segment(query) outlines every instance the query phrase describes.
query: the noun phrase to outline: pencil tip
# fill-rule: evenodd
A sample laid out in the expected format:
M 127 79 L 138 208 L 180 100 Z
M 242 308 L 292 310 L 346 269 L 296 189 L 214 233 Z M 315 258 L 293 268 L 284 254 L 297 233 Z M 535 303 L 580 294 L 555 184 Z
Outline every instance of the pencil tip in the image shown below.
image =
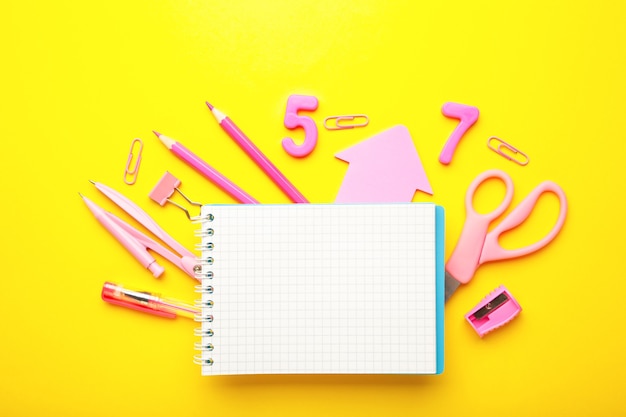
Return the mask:
M 157 137 L 170 151 L 176 142 L 175 140 L 166 136 L 156 131 L 152 131 Z
M 92 180 L 90 180 L 88 181 L 94 185 L 96 184 L 96 182 Z
M 79 196 L 84 199 L 84 196 L 79 192 L 78 191 Z
M 208 106 L 210 110 L 213 110 L 214 107 L 207 101 L 206 100 L 206 105 Z

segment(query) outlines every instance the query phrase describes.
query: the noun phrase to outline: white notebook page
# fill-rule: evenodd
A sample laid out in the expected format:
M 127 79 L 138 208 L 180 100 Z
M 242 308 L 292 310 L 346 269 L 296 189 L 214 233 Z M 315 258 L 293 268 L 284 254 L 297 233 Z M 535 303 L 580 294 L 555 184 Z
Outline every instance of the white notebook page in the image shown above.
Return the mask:
M 202 215 L 212 214 L 214 220 L 203 222 L 201 230 L 213 229 L 214 235 L 201 237 L 203 245 L 213 243 L 213 248 L 202 252 L 203 258 L 214 258 L 213 264 L 203 266 L 203 272 L 211 271 L 214 277 L 203 279 L 203 287 L 213 286 L 213 294 L 202 294 L 202 302 L 212 301 L 212 307 L 203 308 L 204 315 L 213 315 L 213 321 L 202 323 L 202 331 L 212 330 L 214 335 L 202 337 L 202 345 L 213 348 L 202 353 L 202 358 L 213 362 L 202 366 L 202 375 L 314 373 L 370 373 L 436 373 L 436 278 L 435 205 L 415 204 L 330 205 L 301 204 L 281 205 L 207 205 L 202 208 Z

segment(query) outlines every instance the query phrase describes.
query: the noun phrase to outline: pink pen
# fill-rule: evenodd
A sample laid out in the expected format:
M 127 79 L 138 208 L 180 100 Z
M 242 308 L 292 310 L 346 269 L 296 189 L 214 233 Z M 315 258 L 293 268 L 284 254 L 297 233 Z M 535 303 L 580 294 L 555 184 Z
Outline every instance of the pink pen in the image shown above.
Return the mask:
M 241 203 L 257 204 L 259 202 L 248 194 L 235 184 L 204 161 L 183 145 L 175 140 L 159 133 L 153 130 L 154 133 L 167 148 L 178 157 L 192 167 L 235 199 Z
M 162 297 L 158 294 L 151 293 L 146 291 L 140 291 L 129 289 L 117 284 L 105 282 L 102 289 L 101 295 L 103 300 L 112 304 L 155 315 L 168 318 L 174 318 L 178 315 L 193 319 L 195 315 L 200 313 L 200 309 L 189 304 L 169 298 Z
M 222 128 L 254 161 L 273 181 L 294 203 L 308 203 L 308 201 L 295 187 L 274 165 L 258 148 L 237 126 L 231 119 L 219 110 L 214 107 L 208 102 L 206 103 L 213 115 Z

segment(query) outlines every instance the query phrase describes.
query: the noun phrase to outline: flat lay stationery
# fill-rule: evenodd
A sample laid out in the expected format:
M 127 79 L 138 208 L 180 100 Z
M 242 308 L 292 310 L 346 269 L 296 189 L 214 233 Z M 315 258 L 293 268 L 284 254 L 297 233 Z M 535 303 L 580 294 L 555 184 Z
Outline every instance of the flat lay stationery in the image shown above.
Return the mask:
M 626 291 L 626 266 L 620 262 L 626 226 L 624 114 L 626 110 L 626 1 L 429 2 L 376 0 L 295 2 L 284 0 L 51 2 L 7 0 L 2 6 L 2 132 L 3 213 L 1 219 L 3 351 L 0 357 L 0 416 L 252 416 L 256 417 L 469 416 L 505 413 L 509 417 L 626 416 L 620 389 L 626 385 L 626 338 L 620 334 L 626 311 L 613 299 Z M 602 320 L 588 306 L 598 304 Z
M 198 224 L 196 254 L 180 245 L 134 202 L 109 186 L 93 182 L 97 189 L 165 243 L 168 249 L 80 194 L 98 221 L 156 278 L 165 270 L 147 250 L 153 250 L 197 280 L 195 291 L 200 294 L 194 306 L 148 292 L 127 289 L 123 284 L 104 283 L 101 299 L 109 303 L 168 318 L 191 317 L 201 324 L 194 333 L 198 338 L 194 362 L 200 365 L 201 375 L 304 374 L 441 374 L 444 368 L 444 304 L 461 285 L 469 283 L 482 263 L 527 255 L 548 245 L 562 229 L 567 215 L 567 200 L 563 189 L 552 181 L 543 181 L 492 229 L 489 225 L 506 211 L 513 201 L 513 179 L 503 170 L 491 169 L 480 174 L 469 184 L 465 199 L 466 221 L 450 258 L 445 262 L 445 208 L 432 203 L 412 203 L 416 190 L 434 194 L 412 136 L 403 124 L 390 127 L 335 155 L 350 164 L 333 204 L 310 203 L 227 116 L 207 102 L 208 107 L 222 128 L 295 204 L 262 204 L 177 141 L 154 131 L 164 146 L 242 204 L 201 204 L 181 193 L 181 181 L 167 170 L 149 194 L 150 199 L 162 206 L 169 202 L 184 211 L 188 219 Z M 549 232 L 537 241 L 517 249 L 504 249 L 499 242 L 500 235 L 525 223 L 544 193 L 554 193 L 559 201 L 559 216 Z M 465 315 L 465 319 L 481 337 L 503 326 L 519 314 L 521 306 L 502 284 Z M 462 120 L 445 146 L 439 161 L 447 166 L 462 135 L 477 121 L 478 109 L 449 101 L 442 108 L 444 115 Z M 489 180 L 501 180 L 506 188 L 505 197 L 493 211 L 482 215 L 473 207 L 478 188 Z M 295 113 L 300 109 L 316 110 L 318 103 L 309 96 L 291 95 L 289 103 L 296 125 L 309 126 L 304 135 L 318 130 L 313 119 Z M 329 130 L 368 126 L 370 117 L 359 114 L 352 116 L 330 116 L 336 125 Z M 188 204 L 199 208 L 199 216 L 173 200 L 174 193 L 180 194 Z M 495 152 L 518 152 L 501 139 Z M 301 159 L 313 150 L 287 147 Z M 136 167 L 126 169 L 136 177 Z

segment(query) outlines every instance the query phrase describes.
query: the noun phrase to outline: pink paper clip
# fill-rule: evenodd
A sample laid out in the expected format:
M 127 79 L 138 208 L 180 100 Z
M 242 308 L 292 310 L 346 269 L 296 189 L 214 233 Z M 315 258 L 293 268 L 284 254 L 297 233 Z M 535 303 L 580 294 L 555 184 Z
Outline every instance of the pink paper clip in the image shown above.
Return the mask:
M 142 158 L 143 143 L 140 138 L 136 138 L 132 141 L 124 173 L 124 182 L 129 185 L 133 185 L 137 180 L 138 172 L 141 162 Z M 139 146 L 135 157 L 135 152 L 134 152 L 136 142 Z M 131 164 L 134 158 L 135 162 L 134 166 L 131 169 Z
M 175 177 L 170 173 L 166 171 L 165 173 L 150 193 L 149 197 L 163 207 L 166 203 L 170 203 L 184 211 L 189 220 L 195 220 L 191 216 L 186 208 L 172 200 L 170 198 L 176 191 L 189 203 L 196 206 L 202 206 L 201 203 L 192 201 L 184 194 L 180 190 L 181 181 Z
M 325 128 L 329 130 L 337 130 L 350 129 L 358 127 L 363 127 L 368 125 L 369 119 L 367 115 L 363 114 L 356 114 L 354 115 L 350 115 L 330 116 L 325 118 L 323 123 Z M 345 123 L 350 122 L 352 123 Z
M 484 298 L 475 308 L 465 315 L 465 317 L 469 323 L 479 335 L 481 337 L 490 332 L 506 324 L 518 315 L 522 310 L 520 305 L 504 286 L 501 285 Z
M 488 139 L 487 144 L 488 148 L 492 150 L 503 157 L 520 165 L 523 166 L 527 165 L 529 162 L 529 157 L 524 153 L 518 149 L 507 143 L 498 137 L 493 136 Z M 497 146 L 493 146 L 492 142 L 496 142 Z M 508 151 L 504 153 L 503 149 Z M 508 152 L 511 154 L 506 154 Z

